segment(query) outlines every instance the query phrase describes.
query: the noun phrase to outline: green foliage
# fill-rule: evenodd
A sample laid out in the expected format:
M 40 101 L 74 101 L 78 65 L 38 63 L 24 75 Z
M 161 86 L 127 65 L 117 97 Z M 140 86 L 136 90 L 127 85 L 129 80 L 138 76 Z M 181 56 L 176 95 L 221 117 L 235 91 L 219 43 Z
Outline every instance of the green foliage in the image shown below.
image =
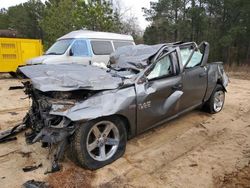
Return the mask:
M 49 47 L 57 38 L 71 31 L 79 29 L 86 29 L 98 31 L 108 31 L 119 32 L 121 23 L 118 16 L 116 12 L 113 12 L 112 5 L 108 1 L 94 0 L 87 2 L 83 0 L 50 0 L 46 2 L 46 6 L 43 19 L 41 20 L 40 24 L 44 32 L 45 38 L 44 37 L 45 48 Z
M 143 8 L 146 19 L 152 23 L 146 29 L 143 36 L 144 43 L 151 44 L 178 41 L 195 41 L 198 43 L 204 40 L 208 41 L 211 47 L 210 52 L 210 60 L 213 61 L 221 60 L 228 63 L 250 63 L 250 0 L 160 0 L 157 2 L 151 2 L 151 8 L 147 9 Z M 29 0 L 28 2 L 4 9 L 0 9 L 0 29 L 12 29 L 18 31 L 19 37 L 32 38 L 41 38 L 45 45 L 45 49 L 51 45 L 59 37 L 73 30 L 82 29 L 87 29 L 101 31 L 106 31 L 131 34 L 137 42 L 142 43 L 141 33 L 135 17 L 121 17 L 122 13 L 111 4 L 112 0 L 47 0 L 44 5 L 40 0 Z
M 10 28 L 18 31 L 19 37 L 32 38 L 42 38 L 46 50 L 50 46 L 59 37 L 71 31 L 79 29 L 86 29 L 100 31 L 108 31 L 113 32 L 134 34 L 135 26 L 134 20 L 130 20 L 129 22 L 122 22 L 118 11 L 113 10 L 113 6 L 110 0 L 47 0 L 44 5 L 40 0 L 29 0 L 28 2 L 11 7 L 7 10 L 4 9 L 0 10 L 0 29 L 6 29 Z M 129 31 L 125 29 L 130 27 Z
M 49 47 L 52 43 L 54 43 L 56 39 L 65 34 L 73 30 L 78 29 L 76 26 L 77 19 L 75 15 L 76 9 L 76 1 L 68 0 L 48 0 L 50 1 L 46 1 L 44 15 L 43 19 L 40 21 L 40 25 L 44 32 L 44 44 L 45 48 Z
M 211 54 L 210 56 L 212 61 L 219 60 L 229 63 L 246 63 L 250 61 L 249 54 L 250 56 L 250 18 L 250 1 L 240 0 L 164 0 L 159 0 L 159 3 L 152 3 L 150 9 L 143 9 L 147 20 L 152 20 L 151 25 L 145 30 L 144 37 L 144 41 L 149 44 L 178 41 L 194 41 L 198 42 L 205 40 L 211 43 Z
M 119 32 L 120 30 L 121 24 L 118 13 L 114 11 L 112 6 L 113 6 L 109 1 L 97 0 L 87 1 L 89 2 L 78 0 L 77 12 L 76 13 L 78 16 L 78 26 L 92 30 L 97 31 L 106 31 Z
M 0 9 L 0 29 L 8 29 L 9 27 L 9 21 L 7 13 L 7 10 L 5 9 Z
M 8 27 L 12 29 L 17 30 L 19 34 L 21 37 L 32 38 L 42 38 L 42 33 L 41 29 L 38 24 L 40 20 L 42 17 L 44 7 L 43 3 L 39 0 L 31 0 L 27 2 L 16 6 L 10 7 L 7 12 Z

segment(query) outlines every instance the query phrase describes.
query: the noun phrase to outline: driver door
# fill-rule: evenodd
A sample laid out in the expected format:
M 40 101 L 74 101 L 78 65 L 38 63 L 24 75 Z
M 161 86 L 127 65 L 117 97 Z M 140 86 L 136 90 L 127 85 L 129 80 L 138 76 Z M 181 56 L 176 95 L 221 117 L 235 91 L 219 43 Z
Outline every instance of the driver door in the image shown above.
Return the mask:
M 179 106 L 179 100 L 182 94 L 182 80 L 180 74 L 177 73 L 175 66 L 173 66 L 177 64 L 176 52 L 173 52 L 167 55 L 162 56 L 154 63 L 152 68 L 147 75 L 147 81 L 136 85 L 137 99 L 137 133 L 140 133 L 154 126 L 177 113 Z

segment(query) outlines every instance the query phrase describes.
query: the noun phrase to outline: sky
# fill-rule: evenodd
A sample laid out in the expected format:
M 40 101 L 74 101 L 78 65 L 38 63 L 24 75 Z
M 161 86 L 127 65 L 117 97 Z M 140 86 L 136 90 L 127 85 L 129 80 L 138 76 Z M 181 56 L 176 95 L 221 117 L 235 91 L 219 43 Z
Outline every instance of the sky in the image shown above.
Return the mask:
M 143 7 L 149 8 L 150 6 L 150 1 L 157 1 L 155 0 L 118 0 L 121 6 L 122 11 L 123 10 L 127 10 L 127 12 L 126 14 L 135 16 L 138 20 L 138 22 L 142 30 L 143 28 L 143 30 L 149 25 L 149 21 L 148 23 L 143 16 L 143 13 L 141 9 Z M 0 8 L 5 8 L 29 1 L 27 0 L 0 0 Z M 42 0 L 43 2 L 46 0 Z

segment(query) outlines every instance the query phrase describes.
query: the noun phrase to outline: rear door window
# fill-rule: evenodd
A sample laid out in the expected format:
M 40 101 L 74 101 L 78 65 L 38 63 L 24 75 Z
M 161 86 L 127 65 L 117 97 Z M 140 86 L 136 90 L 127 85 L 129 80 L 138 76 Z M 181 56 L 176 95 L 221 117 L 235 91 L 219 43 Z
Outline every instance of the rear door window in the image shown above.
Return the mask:
M 120 47 L 124 46 L 133 45 L 133 43 L 132 42 L 124 41 L 113 41 L 114 46 L 115 50 Z
M 113 52 L 113 48 L 111 42 L 112 41 L 99 41 L 95 40 L 97 41 L 91 41 L 91 44 L 93 52 L 96 55 L 109 55 Z
M 187 66 L 185 67 L 190 68 L 200 65 L 202 58 L 203 54 L 198 50 L 199 51 L 195 51 L 192 56 Z M 180 52 L 182 60 L 183 65 L 185 65 L 187 61 L 193 50 L 194 49 L 188 48 L 182 48 L 184 49 L 180 49 Z

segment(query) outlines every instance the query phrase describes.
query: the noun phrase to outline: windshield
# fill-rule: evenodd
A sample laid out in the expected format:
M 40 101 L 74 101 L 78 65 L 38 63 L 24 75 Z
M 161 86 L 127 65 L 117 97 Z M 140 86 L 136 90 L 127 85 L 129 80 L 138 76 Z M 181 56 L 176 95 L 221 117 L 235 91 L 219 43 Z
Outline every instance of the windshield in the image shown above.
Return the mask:
M 66 50 L 67 50 L 69 46 L 73 41 L 73 39 L 63 39 L 65 40 L 60 40 L 55 42 L 47 51 L 45 54 L 46 55 L 60 55 L 64 54 Z

